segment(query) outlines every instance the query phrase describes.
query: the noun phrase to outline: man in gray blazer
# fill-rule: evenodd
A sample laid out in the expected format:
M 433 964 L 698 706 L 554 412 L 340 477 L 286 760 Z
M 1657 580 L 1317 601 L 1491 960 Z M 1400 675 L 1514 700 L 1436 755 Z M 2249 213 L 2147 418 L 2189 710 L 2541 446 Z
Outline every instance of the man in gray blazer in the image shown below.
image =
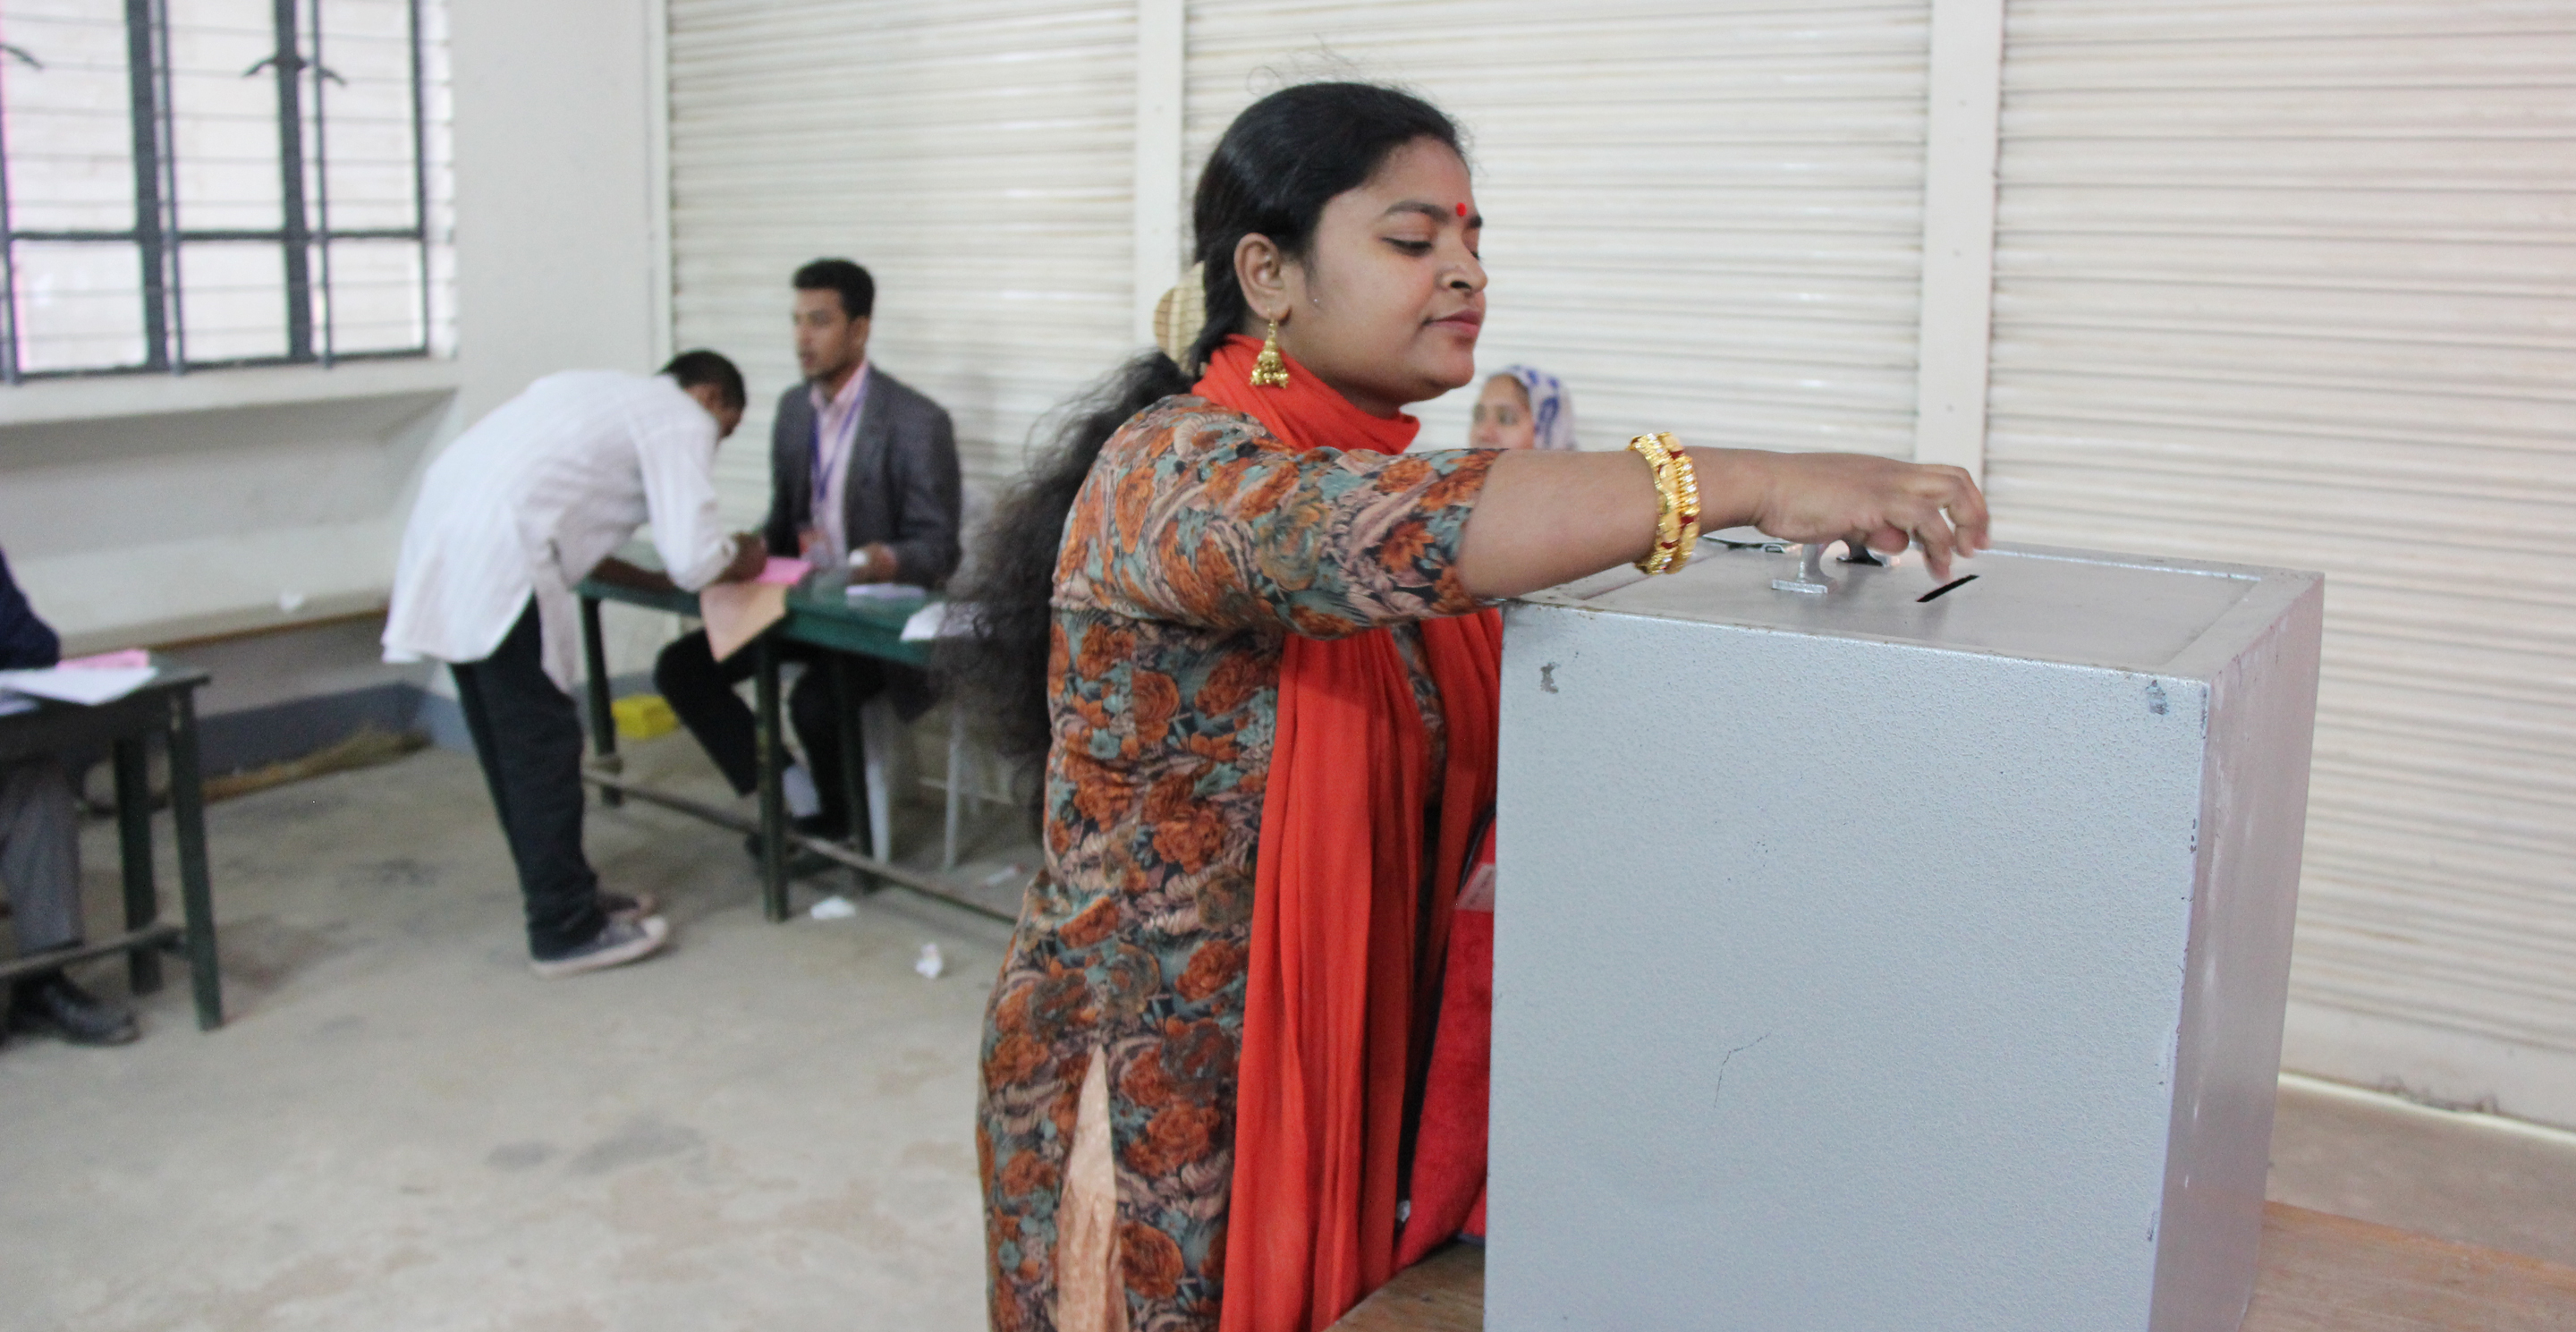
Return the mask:
M 866 270 L 847 259 L 819 259 L 794 274 L 796 350 L 804 380 L 781 396 L 772 429 L 772 501 L 764 536 L 772 554 L 807 558 L 822 567 L 846 566 L 852 582 L 895 582 L 938 588 L 960 560 L 960 472 L 950 417 L 939 405 L 869 363 L 867 353 L 875 285 Z M 749 651 L 717 663 L 702 631 L 672 642 L 656 661 L 656 685 L 740 794 L 758 785 L 754 718 L 733 687 L 754 669 Z M 808 835 L 866 840 L 865 809 L 847 809 L 834 695 L 827 671 L 810 668 L 789 695 L 789 710 L 820 800 L 820 812 L 798 821 Z M 908 721 L 934 701 L 928 678 L 909 666 L 856 656 L 851 661 L 854 705 L 886 693 Z M 819 666 L 825 654 L 782 643 L 782 656 Z

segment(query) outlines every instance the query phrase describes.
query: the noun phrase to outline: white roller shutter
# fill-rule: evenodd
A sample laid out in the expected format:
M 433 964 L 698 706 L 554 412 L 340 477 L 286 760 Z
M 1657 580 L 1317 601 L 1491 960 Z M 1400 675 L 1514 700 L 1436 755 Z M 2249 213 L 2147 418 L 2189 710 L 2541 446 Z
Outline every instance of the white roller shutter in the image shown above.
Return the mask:
M 2417 2 L 2016 0 L 2007 42 L 1988 479 L 2008 537 L 2325 569 L 2330 579 L 2323 688 L 2287 1057 L 2291 1065 L 2576 1123 L 2576 10 L 2562 0 Z
M 788 316 L 792 270 L 818 255 L 850 256 L 868 267 L 879 285 L 870 358 L 953 413 L 970 491 L 1017 473 L 1032 420 L 1130 354 L 1135 21 L 1128 3 L 891 3 L 884 0 L 670 0 L 668 26 L 675 343 L 712 347 L 738 359 L 752 382 L 753 411 L 719 462 L 728 517 L 747 521 L 767 508 L 767 431 L 776 395 L 796 380 Z
M 1231 117 L 1256 96 L 1297 78 L 1335 74 L 1398 81 L 1430 96 L 1469 129 L 1493 288 L 1480 369 L 1528 360 L 1568 381 L 1586 447 L 1614 447 L 1641 430 L 1674 429 L 1693 442 L 1905 454 L 1912 446 L 1928 4 L 1643 3 L 1621 0 L 1572 7 L 1519 0 L 1382 4 L 1199 0 L 1187 13 L 1187 138 L 1190 182 Z M 1471 391 L 1424 409 L 1426 444 L 1463 446 Z

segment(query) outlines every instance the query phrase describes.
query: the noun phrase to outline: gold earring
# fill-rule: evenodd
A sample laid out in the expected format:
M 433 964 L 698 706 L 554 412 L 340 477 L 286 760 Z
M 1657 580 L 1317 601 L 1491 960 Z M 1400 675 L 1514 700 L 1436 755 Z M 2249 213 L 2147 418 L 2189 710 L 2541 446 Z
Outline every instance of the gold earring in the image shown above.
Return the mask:
M 1277 342 L 1278 325 L 1275 320 L 1269 320 L 1266 340 L 1260 351 L 1250 377 L 1250 384 L 1255 387 L 1270 388 L 1287 387 L 1291 381 Z

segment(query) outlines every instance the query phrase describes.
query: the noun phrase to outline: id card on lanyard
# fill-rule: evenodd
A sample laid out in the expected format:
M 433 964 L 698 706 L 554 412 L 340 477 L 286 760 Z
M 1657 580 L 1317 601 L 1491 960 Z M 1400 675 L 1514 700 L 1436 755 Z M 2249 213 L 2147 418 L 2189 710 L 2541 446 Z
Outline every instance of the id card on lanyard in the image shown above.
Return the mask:
M 837 474 L 846 487 L 846 470 L 864 406 L 864 385 L 850 400 L 848 411 L 827 434 L 826 422 L 832 415 L 832 403 L 826 402 L 814 414 L 813 430 L 809 440 L 809 523 L 800 534 L 800 555 L 809 560 L 838 564 L 848 552 L 834 548 L 846 543 L 846 533 L 839 542 L 833 539 L 834 524 L 827 520 L 826 514 L 837 514 L 834 480 Z M 855 373 L 863 379 L 865 366 Z

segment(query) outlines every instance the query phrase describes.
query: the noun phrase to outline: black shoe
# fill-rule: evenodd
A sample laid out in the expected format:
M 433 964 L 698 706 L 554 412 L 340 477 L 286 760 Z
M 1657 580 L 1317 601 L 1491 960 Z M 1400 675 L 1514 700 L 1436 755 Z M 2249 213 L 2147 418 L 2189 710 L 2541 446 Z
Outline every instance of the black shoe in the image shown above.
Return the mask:
M 792 827 L 798 835 L 844 844 L 850 839 L 850 832 L 846 821 L 834 820 L 825 815 L 818 814 L 790 820 Z
M 807 878 L 826 872 L 836 867 L 838 862 L 807 848 L 791 844 L 786 849 L 783 866 L 784 876 L 791 879 Z M 746 839 L 746 849 L 756 864 L 762 859 L 758 836 L 754 835 Z
M 542 979 L 562 978 L 623 965 L 654 954 L 667 944 L 670 932 L 667 923 L 660 916 L 647 916 L 640 919 L 612 919 L 592 939 L 556 957 L 530 960 L 531 970 Z
M 139 1027 L 131 1013 L 122 1006 L 92 995 L 58 971 L 19 983 L 14 989 L 7 1016 L 9 1028 L 19 1031 L 52 1032 L 71 1044 L 97 1046 L 127 1044 L 139 1038 Z
M 809 877 L 832 869 L 839 863 L 791 840 L 785 847 L 785 874 L 791 878 Z M 847 829 L 828 822 L 820 815 L 790 820 L 794 835 L 839 843 L 847 841 Z M 757 863 L 763 858 L 760 834 L 756 831 L 746 835 L 744 846 L 748 855 Z
M 659 898 L 650 893 L 627 894 L 603 890 L 597 894 L 601 911 L 611 920 L 637 921 L 659 914 Z

